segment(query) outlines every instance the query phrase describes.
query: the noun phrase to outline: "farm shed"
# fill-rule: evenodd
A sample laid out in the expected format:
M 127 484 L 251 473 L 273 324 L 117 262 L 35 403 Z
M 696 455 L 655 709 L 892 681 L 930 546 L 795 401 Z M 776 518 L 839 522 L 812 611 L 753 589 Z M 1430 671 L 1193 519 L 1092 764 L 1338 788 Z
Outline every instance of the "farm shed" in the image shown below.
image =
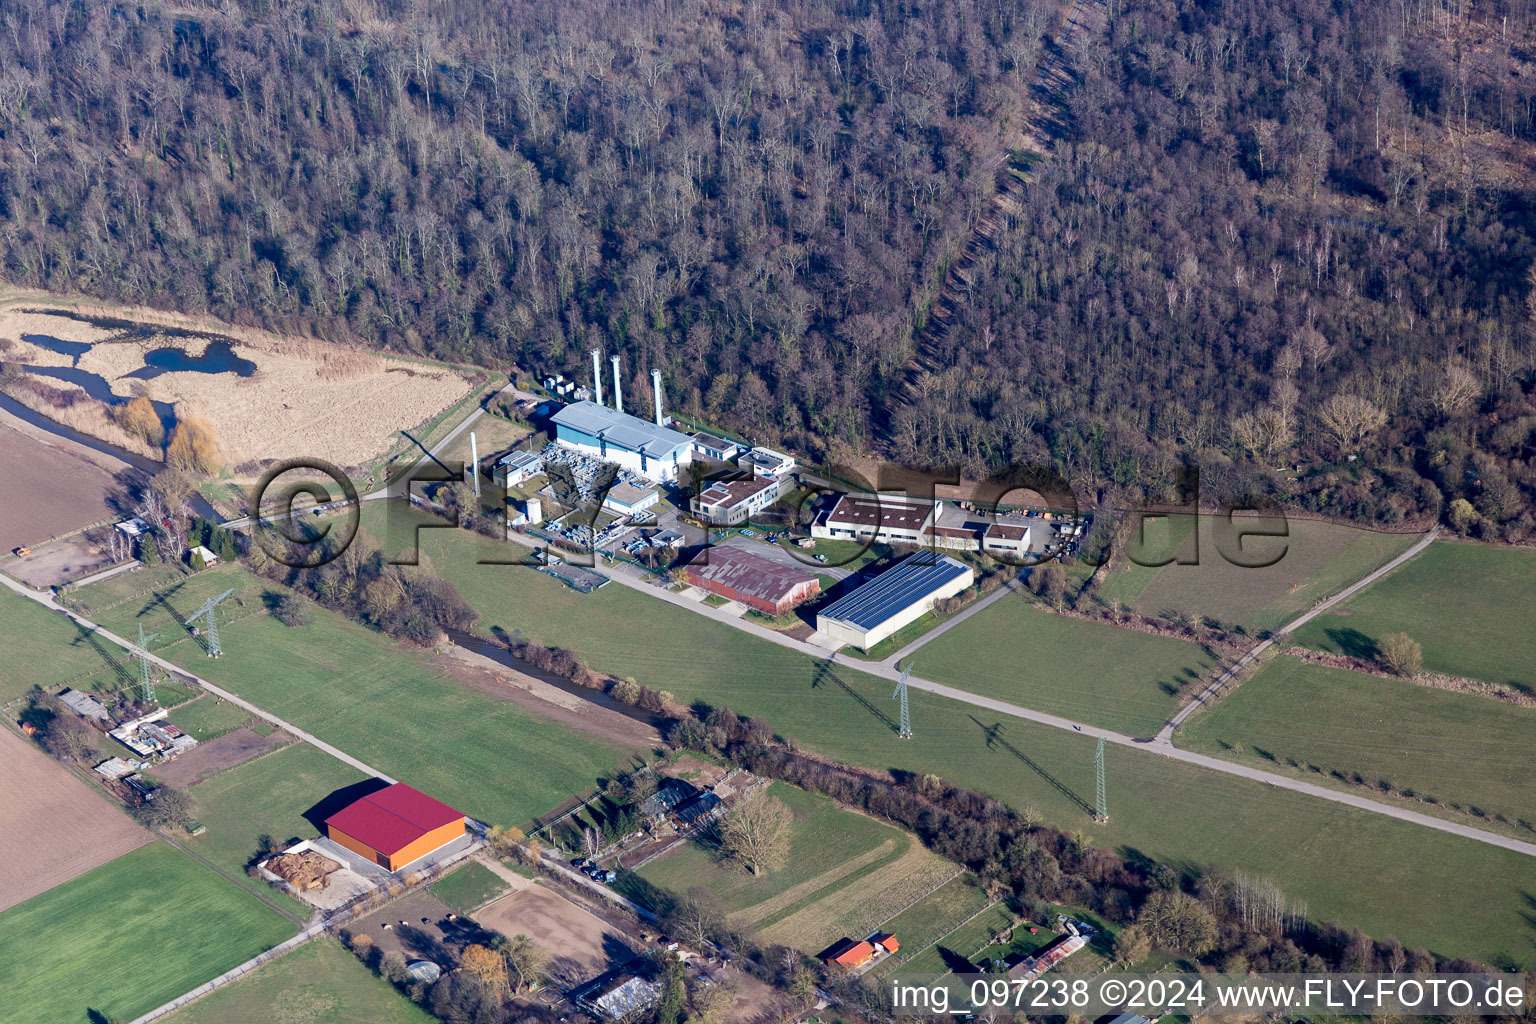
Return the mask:
M 404 783 L 397 783 L 362 798 L 325 820 L 327 837 L 342 847 L 372 860 L 391 871 L 399 871 L 465 835 L 465 815 Z

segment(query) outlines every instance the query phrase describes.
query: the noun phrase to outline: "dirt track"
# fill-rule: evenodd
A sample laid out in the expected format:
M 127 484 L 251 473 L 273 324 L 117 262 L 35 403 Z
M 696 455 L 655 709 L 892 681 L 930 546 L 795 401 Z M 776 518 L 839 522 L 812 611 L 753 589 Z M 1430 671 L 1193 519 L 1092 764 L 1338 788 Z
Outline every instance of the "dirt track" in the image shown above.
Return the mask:
M 152 841 L 151 835 L 30 742 L 7 728 L 0 727 L 0 761 L 6 765 L 6 784 L 0 788 L 0 912 Z
M 290 738 L 280 731 L 268 736 L 261 736 L 248 727 L 243 727 L 199 745 L 174 761 L 155 767 L 152 772 L 160 781 L 178 788 L 188 787 L 260 755 L 272 748 L 288 742 Z
M 478 924 L 509 936 L 526 935 L 550 956 L 548 972 L 557 983 L 565 987 L 594 976 L 630 958 L 634 951 L 629 940 L 603 920 L 578 908 L 559 894 L 541 886 L 532 886 L 493 902 L 473 915 Z

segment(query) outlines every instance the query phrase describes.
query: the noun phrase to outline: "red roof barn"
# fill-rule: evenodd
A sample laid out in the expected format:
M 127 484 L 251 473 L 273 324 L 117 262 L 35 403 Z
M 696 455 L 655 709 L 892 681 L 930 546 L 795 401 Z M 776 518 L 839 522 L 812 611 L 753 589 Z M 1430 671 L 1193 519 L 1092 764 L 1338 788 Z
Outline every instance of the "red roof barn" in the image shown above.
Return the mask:
M 403 783 L 397 783 L 362 798 L 325 820 L 327 835 L 332 841 L 393 871 L 397 871 L 461 837 L 465 829 L 465 814 Z
M 820 592 L 820 582 L 814 576 L 731 545 L 718 545 L 707 548 L 703 554 L 706 564 L 684 566 L 684 573 L 690 583 L 730 600 L 736 601 L 769 615 L 780 615 Z

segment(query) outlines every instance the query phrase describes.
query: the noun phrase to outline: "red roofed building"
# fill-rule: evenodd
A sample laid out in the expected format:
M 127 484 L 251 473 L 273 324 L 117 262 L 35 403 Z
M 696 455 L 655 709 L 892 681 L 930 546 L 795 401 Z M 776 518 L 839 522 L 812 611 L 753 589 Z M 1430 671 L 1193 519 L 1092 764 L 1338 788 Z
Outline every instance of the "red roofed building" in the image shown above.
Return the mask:
M 465 831 L 465 815 L 403 783 L 397 783 L 358 800 L 325 820 L 326 834 L 331 841 L 392 871 L 397 871 L 461 837 Z
M 790 566 L 786 566 L 732 545 L 714 545 L 705 552 L 706 564 L 685 566 L 684 575 L 691 584 L 731 600 L 740 602 L 768 615 L 780 615 L 820 592 L 820 584 L 816 577 Z
M 831 966 L 837 966 L 849 970 L 855 970 L 867 963 L 875 955 L 875 946 L 867 941 L 854 942 L 850 940 L 843 940 L 838 947 L 834 947 L 835 951 L 824 957 L 824 962 Z

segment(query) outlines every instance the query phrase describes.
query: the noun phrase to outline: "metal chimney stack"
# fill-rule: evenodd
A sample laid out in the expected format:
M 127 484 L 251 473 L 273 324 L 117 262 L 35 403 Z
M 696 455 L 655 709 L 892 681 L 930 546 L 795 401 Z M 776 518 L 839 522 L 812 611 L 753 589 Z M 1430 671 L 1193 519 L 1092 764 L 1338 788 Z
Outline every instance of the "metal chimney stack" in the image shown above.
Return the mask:
M 613 375 L 615 406 L 616 411 L 623 413 L 622 392 L 622 387 L 620 377 L 620 356 L 616 354 L 611 357 L 611 361 Z
M 664 426 L 661 374 L 659 370 L 653 368 L 651 372 L 653 387 L 655 418 L 656 426 Z
M 595 348 L 590 351 L 592 359 L 594 378 L 594 392 L 595 400 L 598 405 L 603 405 L 603 388 L 601 378 L 599 349 Z
M 470 467 L 473 480 L 475 497 L 479 498 L 481 495 L 481 489 L 476 434 L 471 430 L 470 435 L 472 461 Z

